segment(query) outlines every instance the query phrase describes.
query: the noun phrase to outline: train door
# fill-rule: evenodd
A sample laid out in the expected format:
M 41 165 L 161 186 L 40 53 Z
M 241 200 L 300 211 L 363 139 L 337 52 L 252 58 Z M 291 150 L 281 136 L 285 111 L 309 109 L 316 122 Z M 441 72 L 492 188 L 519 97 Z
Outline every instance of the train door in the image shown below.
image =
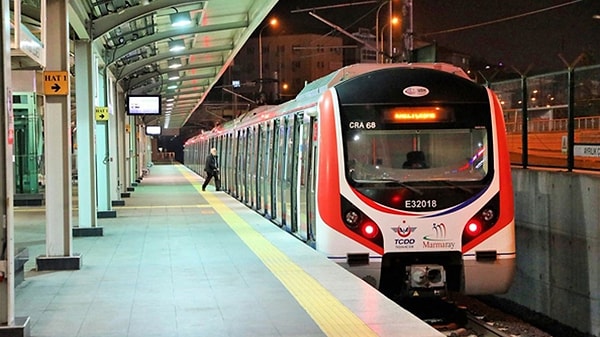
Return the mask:
M 248 190 L 246 178 L 247 145 L 248 144 L 247 135 L 247 129 L 245 129 L 240 131 L 240 140 L 238 156 L 238 163 L 237 167 L 238 169 L 237 176 L 238 174 L 240 196 L 239 198 L 242 202 L 246 203 L 248 199 Z
M 304 182 L 302 179 L 302 163 L 304 159 L 304 151 L 302 142 L 303 122 L 303 114 L 301 113 L 294 117 L 293 131 L 292 140 L 293 138 L 292 148 L 290 154 L 290 161 L 288 161 L 289 169 L 291 177 L 291 196 L 290 194 L 291 206 L 290 212 L 291 218 L 291 232 L 295 235 L 304 240 L 306 239 L 306 230 L 302 227 L 302 223 L 299 221 L 301 217 L 300 212 L 301 208 L 300 205 L 302 201 L 300 195 Z
M 230 161 L 231 165 L 230 166 L 230 173 L 231 183 L 230 188 L 231 188 L 230 192 L 233 197 L 237 198 L 239 195 L 239 184 L 238 180 L 237 173 L 238 147 L 239 142 L 238 139 L 238 135 L 239 135 L 237 131 L 232 131 L 234 132 L 230 135 L 232 139 L 232 153 Z
M 275 215 L 275 200 L 274 196 L 275 192 L 275 183 L 276 177 L 275 173 L 276 163 L 274 156 L 277 148 L 276 136 L 277 134 L 276 122 L 274 119 L 269 125 L 269 135 L 267 147 L 269 148 L 270 156 L 268 172 L 267 187 L 267 213 L 270 219 L 274 219 Z
M 246 171 L 247 183 L 249 187 L 248 191 L 248 195 L 247 204 L 253 209 L 255 205 L 256 183 L 256 164 L 257 160 L 256 145 L 256 131 L 253 127 L 248 128 L 247 141 L 247 162 Z
M 298 192 L 298 222 L 297 235 L 304 240 L 308 241 L 310 234 L 309 228 L 311 213 L 313 209 L 313 204 L 311 196 L 314 195 L 313 181 L 314 177 L 313 170 L 313 140 L 312 135 L 314 119 L 306 115 L 298 117 L 299 135 L 298 157 L 299 161 L 298 165 L 299 171 L 299 181 L 297 185 L 299 189 Z
M 264 138 L 265 125 L 258 125 L 256 135 L 256 178 L 255 201 L 255 208 L 258 213 L 262 215 L 262 206 L 263 208 L 262 197 L 263 193 L 262 189 L 263 185 L 262 182 L 264 178 L 263 175 L 263 170 L 265 158 L 263 142 Z
M 218 136 L 215 140 L 215 144 L 214 146 L 217 150 L 217 165 L 221 171 L 222 167 L 224 160 L 226 151 L 225 141 L 225 137 L 223 136 Z M 221 173 L 220 171 L 221 175 L 219 178 L 222 178 L 222 171 Z M 216 188 L 216 182 L 212 182 L 214 183 Z
M 294 127 L 295 123 L 293 118 L 287 118 L 286 120 L 284 144 L 285 150 L 283 170 L 282 191 L 282 224 L 290 231 L 292 231 L 295 224 L 292 209 L 292 197 L 293 193 L 296 189 L 292 188 L 294 181 L 293 176 L 294 176 L 293 172 L 298 170 L 294 170 L 295 156 L 296 156 L 294 136 Z
M 230 189 L 229 185 L 230 181 L 228 174 L 229 162 L 231 154 L 231 139 L 230 134 L 225 134 L 222 141 L 223 149 L 222 148 L 223 157 L 220 164 L 221 170 L 221 189 L 224 191 L 229 191 Z
M 273 217 L 276 223 L 282 226 L 283 224 L 283 186 L 285 166 L 286 132 L 286 126 L 287 122 L 283 119 L 279 119 L 275 121 L 274 130 L 275 139 L 274 142 L 274 155 L 273 162 L 274 166 L 273 173 Z
M 265 126 L 263 132 L 264 137 L 263 138 L 261 146 L 262 150 L 262 160 L 263 164 L 262 168 L 261 195 L 262 196 L 261 201 L 262 208 L 265 215 L 271 216 L 271 183 L 270 183 L 272 176 L 272 133 L 271 122 L 268 122 Z
M 308 175 L 308 186 L 309 188 L 307 198 L 307 210 L 308 214 L 307 218 L 308 224 L 308 241 L 314 243 L 316 240 L 316 189 L 317 161 L 318 155 L 317 151 L 318 147 L 318 120 L 315 118 L 311 118 L 310 125 L 311 134 L 310 159 L 310 163 L 309 165 L 311 169 Z

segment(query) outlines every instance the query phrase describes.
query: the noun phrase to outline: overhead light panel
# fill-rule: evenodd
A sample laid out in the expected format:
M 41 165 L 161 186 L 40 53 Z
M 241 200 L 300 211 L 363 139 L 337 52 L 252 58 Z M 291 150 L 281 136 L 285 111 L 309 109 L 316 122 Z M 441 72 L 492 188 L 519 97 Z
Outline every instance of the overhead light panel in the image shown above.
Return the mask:
M 188 12 L 180 12 L 176 13 L 170 14 L 170 20 L 173 27 L 179 27 L 188 25 L 192 23 L 190 13 Z
M 168 68 L 173 69 L 174 69 L 178 68 L 182 66 L 181 59 L 172 59 L 168 60 Z
M 169 50 L 173 52 L 180 51 L 185 49 L 185 45 L 183 40 L 181 39 L 177 40 L 169 41 Z
M 180 78 L 179 72 L 175 71 L 172 71 L 168 73 L 168 79 L 171 80 L 176 80 Z

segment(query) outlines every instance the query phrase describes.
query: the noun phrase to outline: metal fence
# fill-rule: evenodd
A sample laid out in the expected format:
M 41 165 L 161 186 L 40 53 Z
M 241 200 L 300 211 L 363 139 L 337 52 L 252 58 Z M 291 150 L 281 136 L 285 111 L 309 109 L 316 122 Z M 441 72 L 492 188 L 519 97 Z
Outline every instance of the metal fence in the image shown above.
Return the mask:
M 508 137 L 510 156 L 512 164 L 524 167 L 531 166 L 539 166 L 572 169 L 600 170 L 600 65 L 577 68 L 570 68 L 564 71 L 527 77 L 523 75 L 520 79 L 491 83 L 490 87 L 495 91 L 503 107 Z

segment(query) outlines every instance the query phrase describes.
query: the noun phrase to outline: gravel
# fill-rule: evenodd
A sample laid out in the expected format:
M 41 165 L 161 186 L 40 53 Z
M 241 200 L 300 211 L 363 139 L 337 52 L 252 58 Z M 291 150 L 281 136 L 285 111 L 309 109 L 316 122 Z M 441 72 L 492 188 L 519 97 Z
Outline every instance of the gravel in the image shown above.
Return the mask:
M 468 311 L 475 316 L 482 319 L 503 332 L 515 337 L 592 337 L 591 335 L 583 333 L 572 328 L 564 325 L 555 320 L 517 304 L 511 301 L 493 296 L 481 296 L 477 297 L 463 296 L 453 296 L 456 302 L 467 307 Z

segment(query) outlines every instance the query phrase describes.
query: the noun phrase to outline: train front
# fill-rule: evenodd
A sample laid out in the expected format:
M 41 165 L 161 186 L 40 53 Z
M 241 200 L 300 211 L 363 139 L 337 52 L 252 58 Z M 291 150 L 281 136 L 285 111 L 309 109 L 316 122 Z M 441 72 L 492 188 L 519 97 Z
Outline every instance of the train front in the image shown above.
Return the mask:
M 390 66 L 364 73 L 337 85 L 326 94 L 320 104 L 319 215 L 327 225 L 318 227 L 317 241 L 330 257 L 337 259 L 357 275 L 379 287 L 382 292 L 391 297 L 414 297 L 445 296 L 449 290 L 469 294 L 505 293 L 513 280 L 516 257 L 515 250 L 513 194 L 501 107 L 492 92 L 464 77 L 437 68 L 458 69 L 450 66 L 429 65 L 423 68 L 414 66 Z M 338 205 L 332 206 L 332 200 L 340 200 Z

